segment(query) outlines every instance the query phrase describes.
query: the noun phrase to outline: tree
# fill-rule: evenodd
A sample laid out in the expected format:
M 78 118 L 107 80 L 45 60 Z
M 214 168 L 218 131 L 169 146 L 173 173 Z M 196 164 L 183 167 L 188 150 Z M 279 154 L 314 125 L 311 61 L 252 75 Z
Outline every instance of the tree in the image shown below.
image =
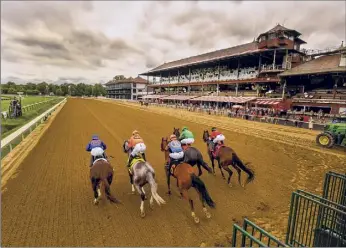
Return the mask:
M 127 79 L 123 76 L 125 75 L 117 75 L 112 78 L 115 80 L 122 80 Z
M 41 82 L 43 83 L 38 84 L 36 88 L 37 88 L 38 91 L 42 94 L 47 94 L 48 92 L 47 93 L 48 89 L 48 84 L 45 82 Z
M 55 94 L 59 96 L 63 96 L 64 94 L 61 88 L 57 88 Z
M 9 88 L 7 93 L 10 94 L 16 94 L 17 92 L 15 88 L 14 87 L 10 87 L 12 88 Z

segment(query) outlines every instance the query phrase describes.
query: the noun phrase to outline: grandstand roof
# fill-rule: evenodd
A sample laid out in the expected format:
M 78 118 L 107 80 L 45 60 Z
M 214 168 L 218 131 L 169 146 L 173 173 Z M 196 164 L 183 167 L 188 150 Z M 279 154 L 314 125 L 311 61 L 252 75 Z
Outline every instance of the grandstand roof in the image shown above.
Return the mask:
M 294 76 L 298 75 L 317 74 L 324 73 L 341 72 L 345 72 L 346 74 L 346 68 L 345 64 L 342 64 L 342 56 L 339 52 L 339 54 L 328 55 L 319 57 L 310 61 L 304 63 L 298 66 L 279 74 L 279 77 Z
M 297 31 L 292 29 L 289 29 L 279 24 L 278 23 L 275 27 L 266 32 L 259 35 L 260 36 L 266 34 L 274 33 L 280 31 L 284 31 L 294 33 L 294 35 L 299 36 L 302 34 Z
M 148 84 L 148 81 L 138 76 L 139 77 L 133 78 L 131 77 L 120 80 L 117 80 L 113 79 L 105 84 L 105 85 L 109 85 L 123 83 L 135 83 L 144 84 Z
M 176 68 L 184 66 L 217 60 L 231 57 L 260 51 L 258 48 L 258 43 L 256 42 L 250 42 L 252 43 L 248 43 L 232 47 L 211 52 L 203 54 L 182 59 L 166 63 L 163 64 L 141 75 L 145 75 L 149 73 L 157 72 L 174 68 Z

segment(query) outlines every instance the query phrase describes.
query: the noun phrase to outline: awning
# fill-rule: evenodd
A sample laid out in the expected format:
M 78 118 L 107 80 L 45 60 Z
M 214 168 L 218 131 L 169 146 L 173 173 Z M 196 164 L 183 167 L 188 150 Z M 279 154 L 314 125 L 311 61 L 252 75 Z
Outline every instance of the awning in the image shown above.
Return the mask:
M 167 96 L 160 99 L 163 100 L 178 100 L 183 101 L 191 99 L 196 97 L 198 96 L 184 95 L 169 95 L 171 96 Z
M 203 96 L 195 98 L 189 100 L 192 101 L 199 101 L 212 102 L 216 102 L 233 103 L 245 103 L 256 99 L 256 97 L 238 97 L 220 96 Z
M 276 105 L 282 102 L 281 99 L 279 100 L 258 100 L 254 103 L 256 104 L 261 105 Z
M 143 98 L 141 99 L 159 99 L 163 97 L 166 97 L 168 95 L 145 95 L 141 97 Z

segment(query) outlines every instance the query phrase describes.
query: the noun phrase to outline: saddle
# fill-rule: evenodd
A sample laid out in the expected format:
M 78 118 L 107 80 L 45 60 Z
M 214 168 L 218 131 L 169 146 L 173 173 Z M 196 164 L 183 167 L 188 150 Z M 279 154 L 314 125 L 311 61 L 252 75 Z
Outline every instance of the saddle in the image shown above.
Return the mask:
M 171 175 L 174 175 L 174 172 L 177 166 L 183 162 L 183 158 L 181 159 L 175 159 L 169 158 L 171 159 L 170 163 L 171 163 L 170 171 Z
M 141 162 L 145 162 L 145 160 L 140 156 L 136 156 L 136 157 L 132 159 L 130 166 L 131 167 L 128 167 L 129 172 L 132 176 L 133 174 L 133 167 L 136 163 Z
M 221 147 L 225 147 L 226 146 L 222 143 L 223 144 L 216 144 L 214 150 L 212 150 L 212 153 L 214 157 L 218 157 L 219 153 Z

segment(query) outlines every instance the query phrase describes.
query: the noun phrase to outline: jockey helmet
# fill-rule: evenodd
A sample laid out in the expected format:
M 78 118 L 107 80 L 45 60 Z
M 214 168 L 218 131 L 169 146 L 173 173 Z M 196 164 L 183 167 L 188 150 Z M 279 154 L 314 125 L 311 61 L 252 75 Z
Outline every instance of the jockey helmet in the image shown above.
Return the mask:
M 92 137 L 93 140 L 95 140 L 99 139 L 98 135 L 94 134 Z
M 210 130 L 215 131 L 218 129 L 216 127 L 211 127 L 213 128 Z
M 138 134 L 140 133 L 136 130 L 135 129 L 132 133 L 132 135 Z
M 182 131 L 188 130 L 188 128 L 186 126 L 182 128 Z
M 171 142 L 172 140 L 176 140 L 177 139 L 176 135 L 172 134 L 170 137 Z

